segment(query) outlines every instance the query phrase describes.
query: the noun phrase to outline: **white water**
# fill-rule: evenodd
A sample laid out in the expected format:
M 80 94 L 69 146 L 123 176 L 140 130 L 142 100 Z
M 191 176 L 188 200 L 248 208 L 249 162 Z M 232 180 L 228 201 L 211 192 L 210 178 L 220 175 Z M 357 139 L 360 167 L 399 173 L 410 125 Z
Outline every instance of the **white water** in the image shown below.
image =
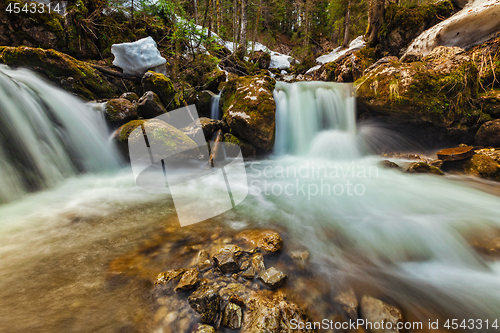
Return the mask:
M 211 105 L 211 119 L 219 120 L 221 119 L 220 104 L 219 106 L 220 98 L 220 92 L 218 95 L 212 96 Z
M 19 198 L 25 193 L 46 188 L 72 175 L 88 171 L 95 172 L 117 167 L 117 157 L 107 141 L 105 124 L 102 115 L 92 111 L 77 98 L 49 85 L 28 70 L 12 70 L 4 66 L 0 66 L 0 204 Z
M 368 147 L 386 139 L 371 127 L 356 127 L 352 86 L 331 83 L 301 83 L 287 84 L 279 82 L 276 87 L 277 125 L 276 157 L 246 164 L 251 194 L 244 202 L 215 221 L 228 228 L 283 225 L 291 235 L 288 245 L 300 243 L 309 249 L 314 264 L 331 282 L 332 289 L 336 290 L 346 284 L 379 289 L 406 311 L 416 314 L 425 323 L 429 317 L 495 319 L 500 313 L 500 266 L 482 259 L 465 240 L 467 235 L 489 233 L 500 228 L 500 198 L 444 177 L 428 175 L 411 175 L 376 167 L 380 158 L 366 155 Z M 54 188 L 27 195 L 24 199 L 0 206 L 0 304 L 0 326 L 8 330 L 59 331 L 117 331 L 121 322 L 134 320 L 141 303 L 132 296 L 136 289 L 109 287 L 105 281 L 109 263 L 142 240 L 146 240 L 175 213 L 169 194 L 151 194 L 135 186 L 131 170 L 125 169 L 114 174 L 76 176 L 57 184 Z M 186 187 L 183 192 L 195 200 L 207 198 L 195 187 Z M 226 184 L 207 176 L 214 191 L 225 189 Z M 46 100 L 55 90 L 40 83 Z M 75 99 L 60 91 L 62 101 Z M 79 120 L 80 113 L 68 112 L 69 117 Z M 21 105 L 26 102 L 19 97 L 9 96 Z M 149 297 L 149 289 L 142 287 L 138 289 Z M 17 89 L 12 94 L 26 94 L 25 90 Z M 500 196 L 500 186 L 491 185 L 490 191 L 496 188 Z M 86 131 L 80 131 L 81 138 L 86 138 Z M 293 275 L 288 285 L 295 285 Z

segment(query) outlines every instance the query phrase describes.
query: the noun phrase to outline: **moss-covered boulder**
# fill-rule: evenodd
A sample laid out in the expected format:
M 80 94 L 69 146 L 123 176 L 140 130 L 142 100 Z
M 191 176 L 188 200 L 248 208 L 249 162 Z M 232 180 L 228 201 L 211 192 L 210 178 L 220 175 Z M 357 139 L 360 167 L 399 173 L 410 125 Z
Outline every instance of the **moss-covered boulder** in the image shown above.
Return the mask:
M 140 117 L 147 119 L 153 118 L 161 115 L 167 112 L 165 107 L 159 98 L 155 93 L 151 91 L 147 91 L 139 100 L 137 103 L 137 111 Z
M 221 96 L 221 105 L 223 114 L 223 118 L 229 126 L 232 133 L 239 138 L 243 139 L 265 152 L 270 151 L 274 145 L 275 129 L 275 118 L 276 106 L 273 96 L 273 92 L 276 81 L 268 76 L 261 74 L 261 75 L 241 77 L 231 80 L 225 86 Z
M 124 98 L 120 98 L 116 99 L 112 99 L 107 102 L 106 103 L 104 114 L 107 122 L 113 125 L 123 124 L 130 121 L 138 118 L 137 105 Z
M 225 72 L 218 69 L 216 69 L 212 71 L 205 74 L 204 76 L 202 85 L 205 89 L 217 94 L 221 89 L 220 87 L 223 82 L 225 82 L 227 77 Z
M 408 45 L 425 30 L 440 22 L 442 19 L 450 17 L 454 12 L 454 7 L 452 1 L 446 0 L 431 4 L 418 6 L 398 5 L 392 2 L 389 3 L 385 11 L 384 24 L 378 34 L 379 45 L 377 47 L 377 53 L 381 56 L 386 56 L 390 55 L 399 57 L 403 55 Z
M 386 62 L 378 62 L 361 78 L 355 82 L 359 108 L 361 112 L 368 111 L 393 117 L 430 122 L 439 126 L 449 127 L 466 128 L 485 121 L 482 112 L 474 107 L 474 101 L 478 98 L 479 82 L 479 71 L 475 62 L 462 49 L 440 46 L 435 49 L 420 62 L 404 63 L 394 60 L 390 60 Z
M 410 165 L 405 172 L 410 173 L 425 173 L 439 175 L 444 175 L 444 174 L 439 168 L 432 166 L 425 162 L 415 162 L 411 164 Z
M 481 146 L 490 147 L 500 147 L 500 120 L 496 119 L 498 120 L 489 121 L 483 124 L 478 131 L 475 136 L 475 140 L 477 145 Z
M 66 54 L 51 49 L 47 50 L 38 48 L 24 47 L 0 47 L 0 62 L 13 67 L 25 67 L 33 70 L 65 89 L 87 100 L 94 100 L 102 98 L 110 98 L 120 94 L 119 89 L 102 74 L 87 63 L 78 60 Z
M 168 152 L 175 151 L 181 153 L 174 156 L 178 160 L 182 160 L 190 158 L 197 158 L 199 153 L 197 145 L 194 141 L 181 131 L 172 126 L 167 123 L 157 119 L 150 120 L 135 120 L 127 123 L 116 130 L 113 136 L 113 140 L 117 145 L 120 151 L 126 160 L 129 160 L 129 151 L 128 153 L 129 139 L 132 144 L 145 139 L 142 131 L 133 131 L 141 125 L 147 134 L 149 145 L 156 147 L 155 151 L 163 151 Z M 153 156 L 158 161 L 162 156 Z
M 151 91 L 155 93 L 159 98 L 167 110 L 173 110 L 179 108 L 180 106 L 179 100 L 175 99 L 176 92 L 173 84 L 171 80 L 163 74 L 152 71 L 147 71 L 144 75 L 142 79 L 142 85 L 145 92 Z
M 468 159 L 457 161 L 447 162 L 443 163 L 442 169 L 447 172 L 454 174 L 463 174 L 470 175 L 492 180 L 500 181 L 500 166 L 495 160 L 488 156 L 481 154 L 476 154 Z
M 7 7 L 16 5 L 21 9 L 28 3 L 30 7 L 32 2 L 26 2 L 18 0 L 6 0 L 0 4 L 0 45 L 17 46 L 26 46 L 59 49 L 65 47 L 64 17 L 54 12 L 49 13 L 47 9 L 43 14 L 38 10 L 33 14 L 29 9 L 27 12 L 22 10 L 18 13 L 10 12 L 6 11 Z M 38 3 L 34 3 L 38 7 Z
M 129 100 L 131 102 L 135 102 L 139 100 L 139 96 L 134 92 L 125 92 L 127 93 L 123 93 L 120 97 L 121 98 Z

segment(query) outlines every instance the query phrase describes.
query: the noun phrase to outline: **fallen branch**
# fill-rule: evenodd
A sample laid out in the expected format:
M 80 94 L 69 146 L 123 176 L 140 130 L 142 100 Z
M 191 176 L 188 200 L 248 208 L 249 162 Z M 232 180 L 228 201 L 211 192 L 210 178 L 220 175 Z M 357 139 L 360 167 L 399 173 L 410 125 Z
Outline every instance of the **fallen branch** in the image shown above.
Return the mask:
M 128 74 L 109 69 L 104 67 L 92 64 L 91 66 L 95 69 L 106 75 L 108 75 L 128 80 L 139 82 L 141 82 L 142 77 L 137 75 Z

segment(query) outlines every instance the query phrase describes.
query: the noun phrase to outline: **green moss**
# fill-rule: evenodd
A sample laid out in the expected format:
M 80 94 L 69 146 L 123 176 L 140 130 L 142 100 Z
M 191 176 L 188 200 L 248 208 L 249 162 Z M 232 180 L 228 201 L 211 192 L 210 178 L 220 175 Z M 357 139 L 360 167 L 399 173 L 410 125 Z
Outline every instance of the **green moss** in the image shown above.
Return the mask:
M 119 135 L 118 136 L 118 140 L 122 142 L 126 142 L 127 141 L 130 134 L 138 127 L 142 125 L 147 121 L 145 120 L 133 120 L 120 127 L 118 131 Z

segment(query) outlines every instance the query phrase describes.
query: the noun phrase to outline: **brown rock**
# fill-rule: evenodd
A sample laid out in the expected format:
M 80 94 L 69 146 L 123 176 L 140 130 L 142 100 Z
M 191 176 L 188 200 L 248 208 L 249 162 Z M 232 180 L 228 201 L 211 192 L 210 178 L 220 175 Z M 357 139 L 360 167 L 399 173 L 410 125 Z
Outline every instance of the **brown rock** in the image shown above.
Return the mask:
M 123 124 L 127 122 L 138 118 L 137 108 L 136 105 L 131 102 L 127 99 L 121 98 L 109 100 L 106 104 L 104 114 L 107 122 L 113 124 Z
M 481 146 L 488 147 L 500 147 L 500 119 L 489 121 L 482 125 L 478 131 L 475 136 L 475 140 L 476 144 Z
M 164 105 L 159 98 L 155 93 L 151 91 L 147 91 L 138 101 L 137 109 L 138 113 L 142 118 L 147 119 L 153 118 L 161 115 L 167 112 Z
M 220 270 L 224 274 L 237 272 L 239 271 L 238 258 L 242 251 L 242 249 L 235 245 L 226 245 L 219 248 L 217 252 L 213 257 L 214 263 Z
M 256 272 L 254 267 L 249 267 L 248 269 L 241 273 L 241 276 L 246 279 L 249 280 L 253 279 L 255 276 Z
M 186 269 L 173 269 L 175 270 L 170 270 L 159 274 L 155 282 L 155 290 L 162 294 L 166 294 L 172 291 L 177 282 L 181 279 L 182 273 L 183 275 Z
M 406 171 L 408 173 L 426 173 L 438 175 L 443 175 L 444 173 L 439 169 L 435 167 L 431 166 L 425 162 L 417 162 L 410 164 L 410 165 Z
M 251 260 L 252 264 L 253 269 L 254 267 L 255 272 L 259 272 L 258 273 L 263 271 L 267 268 L 265 268 L 263 255 L 260 253 L 255 253 Z
M 280 271 L 273 267 L 271 267 L 265 271 L 261 274 L 259 274 L 259 279 L 263 282 L 269 287 L 273 289 L 280 287 L 284 282 L 287 277 L 284 273 Z
M 462 160 L 473 156 L 474 154 L 474 148 L 472 147 L 467 146 L 465 147 L 451 148 L 438 151 L 437 154 L 438 158 L 443 161 L 449 161 Z
M 283 245 L 283 241 L 280 235 L 276 232 L 272 230 L 245 230 L 236 235 L 236 240 L 243 241 L 248 243 L 255 247 L 258 247 L 265 251 L 265 252 L 272 253 L 279 251 Z
M 210 256 L 208 252 L 204 250 L 200 250 L 196 258 L 196 263 L 199 271 L 203 271 L 211 267 L 212 264 L 210 260 Z
M 209 325 L 200 324 L 196 332 L 197 333 L 216 333 L 215 328 Z
M 199 281 L 199 274 L 198 269 L 194 268 L 185 271 L 175 289 L 176 292 L 181 291 L 185 291 L 190 290 L 195 288 Z
M 358 305 L 359 307 L 358 301 L 354 292 L 352 289 L 349 290 L 341 293 L 335 297 L 335 301 L 336 301 L 340 304 L 342 308 L 348 315 L 351 319 L 356 320 L 358 319 Z
M 361 301 L 361 314 L 363 318 L 367 321 L 372 323 L 379 322 L 382 327 L 382 322 L 386 323 L 391 322 L 393 329 L 376 329 L 373 327 L 369 331 L 373 333 L 398 333 L 403 331 L 396 329 L 398 322 L 403 322 L 403 318 L 400 310 L 386 303 L 374 298 L 368 296 L 364 296 Z
M 242 310 L 240 306 L 234 303 L 230 302 L 225 307 L 222 321 L 222 325 L 223 325 L 230 328 L 231 329 L 237 329 L 241 328 L 243 313 L 242 315 Z
M 479 177 L 489 179 L 500 181 L 500 166 L 495 160 L 488 156 L 481 154 L 476 154 L 470 158 L 463 160 L 458 161 L 446 162 L 443 166 L 443 170 L 455 174 L 465 174 Z
M 201 286 L 194 292 L 188 298 L 188 303 L 195 311 L 201 315 L 201 321 L 208 324 L 213 322 L 216 316 L 221 298 L 216 288 L 212 286 Z

